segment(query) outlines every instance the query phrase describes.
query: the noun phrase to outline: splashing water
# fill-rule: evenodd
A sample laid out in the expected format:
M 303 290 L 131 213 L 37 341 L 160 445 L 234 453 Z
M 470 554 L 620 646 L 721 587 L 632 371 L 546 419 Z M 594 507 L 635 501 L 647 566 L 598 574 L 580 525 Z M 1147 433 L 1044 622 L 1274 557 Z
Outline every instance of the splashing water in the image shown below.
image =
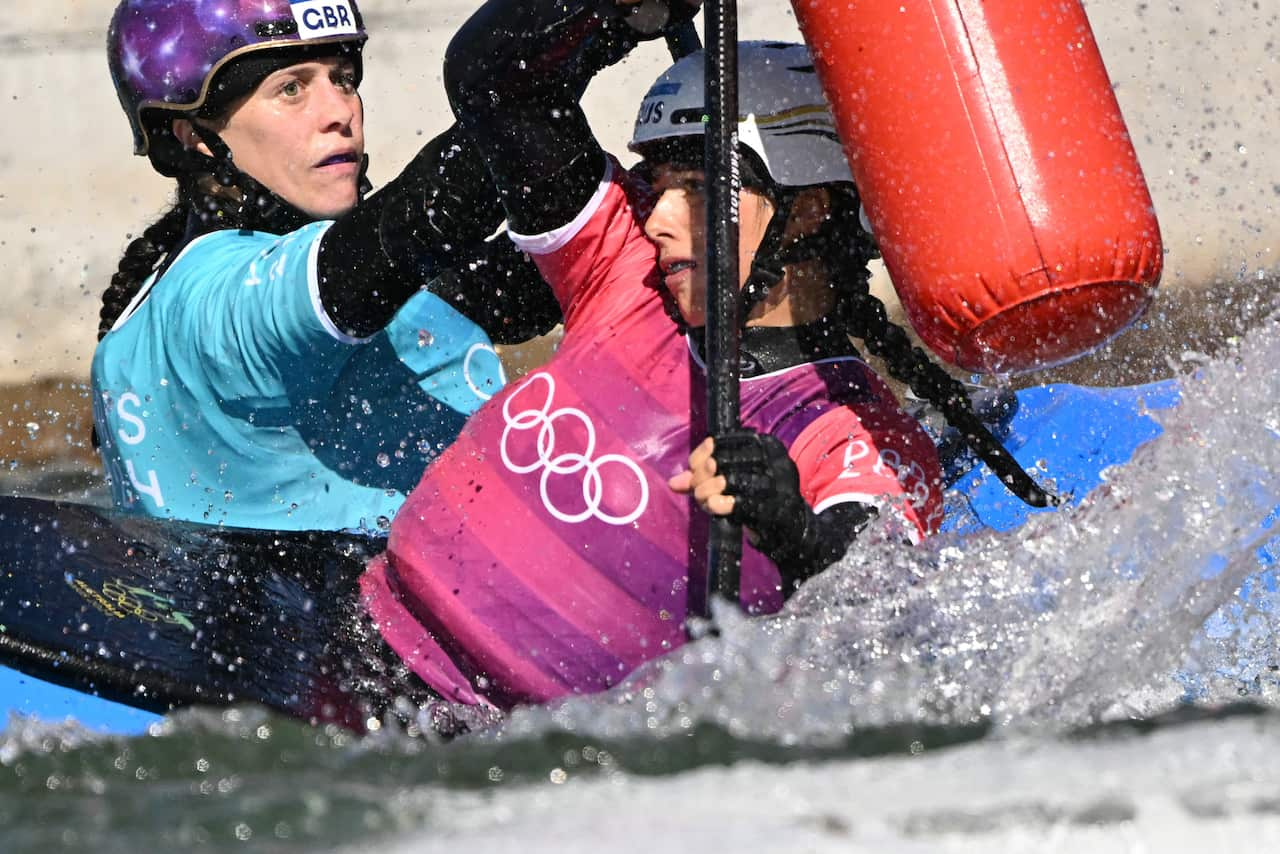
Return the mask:
M 98 850 L 223 850 L 247 844 L 255 850 L 387 850 L 388 839 L 403 838 L 400 850 L 647 851 L 656 818 L 673 838 L 747 851 L 846 850 L 859 841 L 868 850 L 1072 850 L 1103 832 L 1152 843 L 1219 845 L 1225 832 L 1248 848 L 1280 822 L 1272 794 L 1280 776 L 1266 756 L 1280 745 L 1280 714 L 1268 711 L 1097 739 L 1080 731 L 1251 698 L 1272 709 L 1280 600 L 1274 577 L 1260 573 L 1280 490 L 1280 330 L 1272 320 L 1243 337 L 1230 356 L 1201 362 L 1176 409 L 1153 413 L 1165 430 L 1076 508 L 1037 516 L 1013 533 L 939 537 L 917 548 L 860 542 L 839 564 L 808 583 L 780 615 L 751 619 L 721 608 L 714 629 L 607 694 L 517 711 L 498 727 L 446 744 L 386 730 L 358 740 L 336 730 L 312 730 L 254 709 L 178 714 L 134 740 L 94 737 L 76 727 L 17 721 L 0 735 L 0 819 L 10 851 L 71 849 L 92 838 Z M 167 801 L 163 820 L 136 805 L 159 796 Z
M 1275 534 L 1269 527 L 1280 496 L 1280 375 L 1270 368 L 1279 355 L 1274 321 L 1253 331 L 1230 358 L 1208 364 L 1183 386 L 1184 404 L 1155 414 L 1165 434 L 1139 450 L 1131 464 L 1110 470 L 1105 484 L 1078 507 L 1036 517 L 1013 533 L 938 538 L 918 548 L 858 545 L 837 565 L 806 585 L 779 617 L 752 621 L 724 611 L 717 613 L 719 632 L 640 673 L 608 700 L 587 699 L 517 714 L 507 732 L 529 733 L 551 725 L 606 736 L 640 730 L 666 736 L 710 722 L 739 736 L 797 743 L 843 739 L 858 729 L 905 723 L 1070 728 L 1116 718 L 1157 715 L 1182 701 L 1189 683 L 1199 700 L 1231 701 L 1270 666 L 1280 597 L 1258 595 L 1242 603 L 1234 593 L 1259 567 L 1256 550 Z M 1201 630 L 1220 607 L 1214 634 Z

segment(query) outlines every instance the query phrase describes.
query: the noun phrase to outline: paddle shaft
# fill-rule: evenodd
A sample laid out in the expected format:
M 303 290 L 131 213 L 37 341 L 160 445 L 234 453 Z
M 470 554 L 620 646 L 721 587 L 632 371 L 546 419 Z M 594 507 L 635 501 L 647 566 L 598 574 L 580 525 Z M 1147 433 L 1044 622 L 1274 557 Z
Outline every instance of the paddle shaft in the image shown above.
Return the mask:
M 707 262 L 706 350 L 708 382 L 707 433 L 714 436 L 739 426 L 739 347 L 738 288 L 739 282 L 738 237 L 740 175 L 737 142 L 738 95 L 737 84 L 737 0 L 709 0 L 704 4 L 706 113 L 705 151 Z M 724 517 L 712 516 L 710 523 L 706 590 L 737 604 L 743 540 L 741 526 Z M 709 601 L 703 601 L 703 616 L 709 615 Z

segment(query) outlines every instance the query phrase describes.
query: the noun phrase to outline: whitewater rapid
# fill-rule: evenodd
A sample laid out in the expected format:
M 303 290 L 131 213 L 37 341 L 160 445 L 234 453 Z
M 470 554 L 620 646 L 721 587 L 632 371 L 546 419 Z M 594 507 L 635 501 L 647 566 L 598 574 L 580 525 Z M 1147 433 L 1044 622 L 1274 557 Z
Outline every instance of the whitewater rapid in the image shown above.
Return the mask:
M 717 631 L 642 672 L 613 694 L 518 713 L 490 740 L 518 745 L 556 733 L 576 740 L 650 743 L 678 756 L 683 741 L 692 757 L 713 738 L 794 749 L 736 763 L 716 756 L 676 773 L 622 771 L 570 753 L 543 780 L 481 793 L 404 792 L 403 797 L 430 805 L 429 830 L 409 834 L 402 850 L 439 850 L 461 844 L 484 851 L 648 851 L 673 842 L 676 850 L 793 851 L 881 851 L 1170 850 L 1262 849 L 1280 837 L 1279 719 L 1274 708 L 1280 602 L 1270 570 L 1280 490 L 1280 336 L 1274 319 L 1256 328 L 1218 360 L 1198 359 L 1181 383 L 1182 405 L 1154 413 L 1164 431 L 1076 508 L 1036 517 L 1015 532 L 936 540 L 922 548 L 862 546 L 805 587 L 777 618 L 750 620 L 722 610 Z M 1212 717 L 1173 727 L 1170 717 L 1243 701 L 1256 704 L 1247 715 Z M 1162 718 L 1153 735 L 1123 722 Z
M 1075 508 L 1041 515 L 1011 533 L 939 537 L 916 548 L 860 542 L 841 563 L 814 579 L 777 616 L 752 619 L 721 609 L 713 631 L 639 672 L 614 692 L 517 712 L 496 729 L 445 743 L 385 730 L 361 739 L 334 729 L 315 730 L 256 709 L 179 712 L 135 738 L 107 738 L 68 724 L 16 720 L 0 734 L 0 851 L 198 851 L 654 851 L 1027 851 L 1262 850 L 1280 838 L 1280 709 L 1276 708 L 1280 599 L 1271 570 L 1280 483 L 1280 326 L 1273 318 L 1244 335 L 1230 351 L 1212 359 L 1191 355 L 1177 408 L 1152 412 L 1164 430 Z
M 1280 718 L 1233 718 L 1165 729 L 1150 735 L 1116 732 L 1070 741 L 1021 738 L 990 739 L 941 751 L 885 758 L 797 762 L 781 765 L 748 760 L 728 767 L 708 766 L 676 776 L 646 777 L 617 773 L 581 779 L 553 774 L 543 783 L 481 794 L 416 791 L 402 795 L 406 809 L 418 809 L 426 829 L 405 835 L 392 844 L 358 845 L 343 850 L 394 854 L 465 849 L 470 851 L 645 854 L 658 850 L 680 852 L 920 852 L 1108 852 L 1265 851 L 1280 841 L 1280 770 L 1273 758 L 1280 745 Z

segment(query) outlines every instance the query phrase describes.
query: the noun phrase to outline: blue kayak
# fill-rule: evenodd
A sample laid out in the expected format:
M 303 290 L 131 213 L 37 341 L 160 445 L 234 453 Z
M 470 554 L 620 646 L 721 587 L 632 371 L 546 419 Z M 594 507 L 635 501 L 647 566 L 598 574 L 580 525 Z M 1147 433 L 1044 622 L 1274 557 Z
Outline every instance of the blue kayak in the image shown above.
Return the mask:
M 304 557 L 266 572 L 267 583 L 250 598 L 266 597 L 285 607 L 285 624 L 273 623 L 269 635 L 247 632 L 239 647 L 199 653 L 200 639 L 184 627 L 206 603 L 188 603 L 183 586 L 219 586 L 229 576 L 215 565 L 203 579 L 189 578 L 192 558 L 205 552 L 225 568 L 225 557 L 244 544 L 206 541 L 199 531 L 146 530 L 128 532 L 154 547 L 156 572 L 146 584 L 132 587 L 110 576 L 112 561 L 121 557 L 97 545 L 107 524 L 82 507 L 17 499 L 0 499 L 0 525 L 16 520 L 22 531 L 60 529 L 61 550 L 47 557 L 62 569 L 65 583 L 45 587 L 46 609 L 24 600 L 19 620 L 76 606 L 90 620 L 114 606 L 101 602 L 102 590 L 135 604 L 151 623 L 150 632 L 122 638 L 118 647 L 80 650 L 78 657 L 51 651 L 60 648 L 58 638 L 27 637 L 24 627 L 4 625 L 21 590 L 6 589 L 0 575 L 0 661 L 21 666 L 25 673 L 0 665 L 0 710 L 48 720 L 72 719 L 90 729 L 126 735 L 144 731 L 166 707 L 204 701 L 215 703 L 251 699 L 304 718 L 325 690 L 321 654 L 306 658 L 312 668 L 268 688 L 241 675 L 247 668 L 211 669 L 208 661 L 243 660 L 245 649 L 278 648 L 281 631 L 290 638 L 289 655 L 310 643 L 322 647 L 327 632 L 323 608 L 310 608 L 337 585 L 349 584 L 365 552 L 348 547 L 339 559 L 320 554 L 315 543 L 273 543 L 272 555 L 301 548 Z M 1128 462 L 1141 445 L 1161 435 L 1161 426 L 1147 413 L 1179 404 L 1178 384 L 1167 381 L 1134 387 L 1098 388 L 1061 384 L 1022 389 L 991 428 L 1023 466 L 1037 465 L 1053 481 L 1057 492 L 1076 503 L 1101 483 L 1104 469 Z M 986 467 L 962 452 L 943 452 L 949 483 L 944 530 L 967 534 L 987 530 L 1008 531 L 1024 523 L 1032 514 L 1054 511 L 1032 508 L 1013 496 Z M 183 584 L 165 584 L 164 571 L 173 554 L 183 557 Z M 86 690 L 63 687 L 28 674 L 37 673 Z M 1264 550 L 1258 556 L 1264 566 L 1273 558 Z M 65 616 L 55 628 L 65 634 Z M 112 629 L 130 621 L 114 620 Z
M 1160 435 L 1162 428 L 1147 412 L 1175 407 L 1181 399 L 1177 383 L 1171 380 L 1139 386 L 1111 388 L 1057 385 L 1035 387 L 1017 392 L 1018 406 L 1012 417 L 993 431 L 1024 467 L 1040 464 L 1043 474 L 1053 478 L 1056 493 L 1076 503 L 1100 484 L 1105 469 L 1128 462 L 1139 447 Z M 1022 525 L 1032 514 L 1052 512 L 1052 508 L 1033 508 L 1012 495 L 985 466 L 975 466 L 952 482 L 948 491 L 943 529 L 964 534 L 984 530 L 1007 531 Z

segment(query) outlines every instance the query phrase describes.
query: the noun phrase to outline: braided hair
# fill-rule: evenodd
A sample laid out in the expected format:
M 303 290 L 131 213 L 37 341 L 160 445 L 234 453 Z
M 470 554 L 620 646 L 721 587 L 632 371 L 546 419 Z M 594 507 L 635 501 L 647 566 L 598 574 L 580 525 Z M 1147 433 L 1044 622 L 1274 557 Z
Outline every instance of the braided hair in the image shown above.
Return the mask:
M 851 284 L 841 287 L 833 314 L 842 324 L 846 334 L 862 340 L 869 352 L 882 360 L 893 377 L 908 385 L 914 393 L 938 409 L 950 425 L 960 432 L 966 443 L 1015 495 L 1032 506 L 1043 507 L 1058 503 L 1058 499 L 1038 485 L 978 417 L 963 386 L 913 343 L 905 331 L 889 319 L 884 304 L 870 292 L 870 275 L 854 273 Z M 833 258 L 856 271 L 864 270 L 868 262 L 879 255 L 874 240 L 859 224 L 857 194 L 832 185 L 830 189 L 832 212 L 821 233 L 825 258 Z
M 97 337 L 99 341 L 109 332 L 140 290 L 146 279 L 154 272 L 180 243 L 186 231 L 191 203 L 180 185 L 176 198 L 167 212 L 145 229 L 141 235 L 131 241 L 119 262 L 118 267 L 102 297 Z

